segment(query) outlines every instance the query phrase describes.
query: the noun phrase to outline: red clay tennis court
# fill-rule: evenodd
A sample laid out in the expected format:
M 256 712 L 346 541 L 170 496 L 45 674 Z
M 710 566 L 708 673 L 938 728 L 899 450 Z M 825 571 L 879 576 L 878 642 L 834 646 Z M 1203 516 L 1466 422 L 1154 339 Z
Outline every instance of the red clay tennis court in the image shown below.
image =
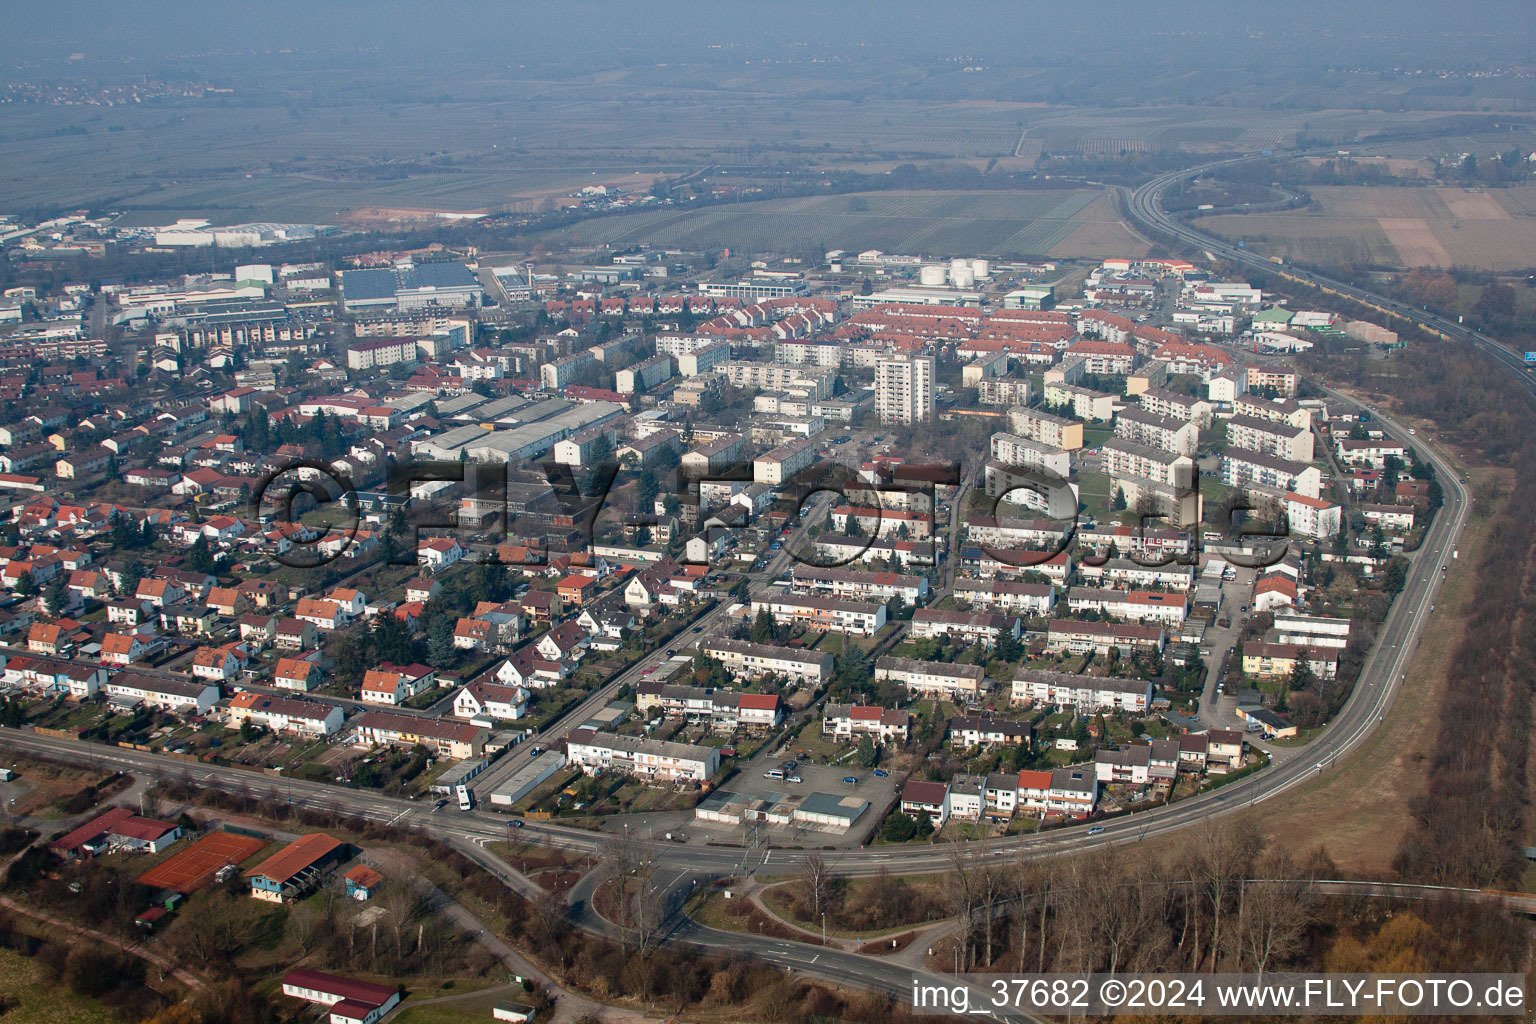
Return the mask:
M 205 886 L 219 869 L 227 865 L 238 864 L 264 848 L 268 843 L 264 840 L 217 830 L 209 834 L 140 876 L 138 880 L 143 885 L 189 893 Z

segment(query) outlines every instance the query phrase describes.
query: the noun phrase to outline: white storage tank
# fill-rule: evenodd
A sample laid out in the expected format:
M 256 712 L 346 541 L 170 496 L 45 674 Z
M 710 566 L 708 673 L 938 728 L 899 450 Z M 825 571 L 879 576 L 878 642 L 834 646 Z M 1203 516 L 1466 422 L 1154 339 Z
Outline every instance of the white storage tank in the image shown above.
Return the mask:
M 921 268 L 919 274 L 920 284 L 924 286 L 942 286 L 946 279 L 946 269 L 940 265 L 926 265 Z
M 973 274 L 976 279 L 985 279 L 990 277 L 990 265 L 988 260 L 984 259 L 975 259 L 971 261 L 971 269 Z
M 957 274 L 964 272 L 970 272 L 970 260 L 963 258 L 955 258 L 950 261 L 949 269 L 951 280 Z
M 975 283 L 975 277 L 971 269 L 967 267 L 952 270 L 950 275 L 951 283 L 954 287 L 962 289 L 973 287 Z

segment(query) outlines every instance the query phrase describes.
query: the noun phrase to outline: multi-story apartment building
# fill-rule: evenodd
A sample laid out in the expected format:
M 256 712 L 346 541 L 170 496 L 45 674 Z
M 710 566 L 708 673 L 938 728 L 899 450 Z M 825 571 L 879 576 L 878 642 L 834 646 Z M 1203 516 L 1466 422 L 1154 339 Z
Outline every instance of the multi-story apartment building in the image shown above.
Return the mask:
M 1111 649 L 1118 649 L 1122 655 L 1129 655 L 1139 651 L 1161 651 L 1164 645 L 1165 635 L 1161 626 L 1126 623 L 1094 622 L 1058 619 L 1049 622 L 1047 634 L 1047 649 L 1053 651 L 1067 650 L 1073 653 L 1091 652 L 1106 656 Z
M 1032 397 L 1031 383 L 1028 378 L 1008 376 L 984 377 L 976 383 L 979 403 L 985 405 L 1008 406 L 1028 406 Z
M 1309 429 L 1295 427 L 1286 422 L 1259 419 L 1245 415 L 1234 415 L 1227 421 L 1227 440 L 1231 447 L 1257 451 L 1272 457 L 1300 463 L 1309 463 L 1313 457 L 1313 435 Z
M 905 743 L 909 736 L 910 715 L 903 711 L 872 706 L 827 704 L 824 712 L 822 735 L 835 739 L 855 739 L 867 735 L 882 743 Z
M 987 581 L 960 577 L 954 583 L 954 598 L 977 607 L 1000 610 L 1014 615 L 1037 617 L 1049 614 L 1056 602 L 1054 587 L 1049 584 L 1004 580 Z
M 795 439 L 783 443 L 753 460 L 754 482 L 777 486 L 782 485 L 796 473 L 812 465 L 816 458 L 815 443 L 809 439 Z
M 736 361 L 724 361 L 714 367 L 731 385 L 741 388 L 754 388 L 764 391 L 795 393 L 812 400 L 820 400 L 830 397 L 835 387 L 836 370 L 771 363 Z
M 1322 479 L 1321 470 L 1308 464 L 1277 457 L 1253 450 L 1230 447 L 1221 456 L 1222 481 L 1229 486 L 1244 488 L 1254 485 L 1280 492 L 1290 491 L 1311 498 L 1320 498 Z
M 1358 440 L 1341 436 L 1336 442 L 1336 453 L 1339 461 L 1347 466 L 1363 466 L 1379 469 L 1385 468 L 1387 458 L 1395 458 L 1405 466 L 1410 462 L 1406 446 L 1400 442 L 1388 439 L 1368 439 Z
M 1193 420 L 1184 420 L 1162 415 L 1143 409 L 1129 408 L 1124 410 L 1115 418 L 1115 436 L 1139 444 L 1191 457 L 1195 456 L 1199 443 L 1199 428 Z
M 658 343 L 658 353 L 673 355 L 677 363 L 677 371 L 680 376 L 689 378 L 711 373 L 720 365 L 731 358 L 732 348 L 728 342 L 720 341 L 684 352 L 674 353 L 663 353 Z
M 919 660 L 893 656 L 881 656 L 875 662 L 875 680 L 891 680 L 905 685 L 910 696 L 935 696 L 966 704 L 978 702 L 985 685 L 985 673 L 981 666 Z
M 1286 515 L 1290 534 L 1326 541 L 1337 535 L 1342 527 L 1342 508 L 1338 505 L 1318 498 L 1314 498 L 1288 491 L 1280 500 L 1282 509 Z
M 1312 422 L 1312 409 L 1300 405 L 1293 399 L 1271 399 L 1252 394 L 1244 394 L 1237 397 L 1234 402 L 1233 410 L 1235 414 L 1261 420 L 1283 423 L 1295 428 L 1311 430 Z
M 802 625 L 810 629 L 841 632 L 869 636 L 877 632 L 886 624 L 887 605 L 873 603 L 794 595 L 772 595 L 754 599 L 752 603 L 753 616 L 765 610 L 780 625 Z
M 1158 623 L 1166 627 L 1177 627 L 1186 619 L 1188 596 L 1181 592 L 1127 591 L 1073 586 L 1068 592 L 1067 603 L 1071 613 L 1078 614 L 1092 612 L 1128 621 Z
M 1183 421 L 1192 421 L 1202 428 L 1208 427 L 1213 417 L 1213 408 L 1211 402 L 1205 399 L 1157 387 L 1150 387 L 1140 395 L 1140 408 L 1147 412 Z
M 1045 383 L 1044 392 L 1044 401 L 1053 407 L 1070 409 L 1072 415 L 1083 420 L 1107 422 L 1114 416 L 1115 396 L 1085 388 L 1072 383 Z
M 597 362 L 590 350 L 584 349 L 569 355 L 540 365 L 540 380 L 542 388 L 554 390 L 566 387 Z
M 934 415 L 934 360 L 926 356 L 881 358 L 876 364 L 875 389 L 876 411 L 881 423 L 905 425 L 931 421 Z
M 1043 444 L 1029 438 L 1006 432 L 993 433 L 990 439 L 991 455 L 998 461 L 1007 465 L 1030 469 L 1039 469 L 1064 478 L 1070 476 L 1071 462 L 1071 453 L 1065 449 Z
M 914 613 L 909 635 L 916 639 L 921 639 L 948 636 L 965 643 L 995 644 L 1004 634 L 1017 641 L 1022 631 L 1018 617 L 987 613 L 963 612 L 954 610 L 923 608 Z
M 1144 712 L 1150 708 L 1152 696 L 1151 680 L 1093 676 L 1025 668 L 1019 668 L 1012 681 L 1011 700 L 1014 705 L 1043 704 L 1072 708 L 1080 711 L 1119 710 L 1133 713 Z
M 1051 447 L 1075 451 L 1083 447 L 1083 423 L 1067 419 L 1036 409 L 1018 406 L 1008 409 L 1009 432 Z
M 825 568 L 798 563 L 791 572 L 791 590 L 796 593 L 817 594 L 847 599 L 883 602 L 898 598 L 908 605 L 920 605 L 927 600 L 929 589 L 927 577 L 923 576 L 833 568 Z
M 667 781 L 679 780 L 705 782 L 719 771 L 720 748 L 642 738 L 578 728 L 566 740 L 568 760 L 587 774 L 608 771 Z
M 356 341 L 349 347 L 347 355 L 348 368 L 352 370 L 367 370 L 414 361 L 417 357 L 418 349 L 416 340 L 411 337 L 392 337 L 363 341 Z
M 633 394 L 648 391 L 669 379 L 673 376 L 673 365 L 671 357 L 664 354 L 658 354 L 617 371 L 615 375 L 615 389 L 622 394 Z
M 830 678 L 833 667 L 833 655 L 827 651 L 808 651 L 726 638 L 711 638 L 700 642 L 699 649 L 706 656 L 720 662 L 727 670 L 740 677 L 755 678 L 770 674 L 813 685 L 820 685 Z

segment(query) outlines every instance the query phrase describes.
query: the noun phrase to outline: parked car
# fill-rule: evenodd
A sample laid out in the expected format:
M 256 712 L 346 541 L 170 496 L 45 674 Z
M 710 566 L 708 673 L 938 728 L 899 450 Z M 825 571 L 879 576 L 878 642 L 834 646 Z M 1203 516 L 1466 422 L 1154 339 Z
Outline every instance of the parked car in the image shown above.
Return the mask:
M 886 770 L 876 768 L 873 773 L 877 777 L 886 777 L 890 774 Z
M 848 776 L 843 778 L 842 782 L 849 784 L 857 784 L 858 780 L 856 776 Z
M 803 781 L 801 777 L 797 775 L 791 775 L 786 778 L 786 782 L 794 784 L 799 784 Z

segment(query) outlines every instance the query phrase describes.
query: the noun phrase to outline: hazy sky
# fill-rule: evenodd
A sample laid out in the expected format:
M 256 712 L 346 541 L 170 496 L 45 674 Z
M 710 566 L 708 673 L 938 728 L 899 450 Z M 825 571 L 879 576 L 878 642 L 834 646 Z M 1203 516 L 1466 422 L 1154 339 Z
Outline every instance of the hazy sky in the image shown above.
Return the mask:
M 765 56 L 899 54 L 905 57 L 976 55 L 995 63 L 1074 58 L 1093 60 L 1167 59 L 1175 55 L 1212 62 L 1349 60 L 1430 64 L 1438 60 L 1529 61 L 1536 18 L 1528 0 L 1478 0 L 1470 4 L 1400 0 L 1391 3 L 1156 0 L 1113 2 L 920 3 L 860 0 L 753 0 L 749 2 L 472 2 L 468 0 L 263 0 L 259 3 L 89 0 L 82 3 L 11 3 L 0 39 L 0 61 L 41 67 L 80 51 L 94 65 L 96 59 L 180 60 L 208 71 L 214 55 L 285 49 L 300 55 L 364 49 L 401 62 L 448 59 L 560 62 L 579 66 L 717 58 L 725 54 Z

